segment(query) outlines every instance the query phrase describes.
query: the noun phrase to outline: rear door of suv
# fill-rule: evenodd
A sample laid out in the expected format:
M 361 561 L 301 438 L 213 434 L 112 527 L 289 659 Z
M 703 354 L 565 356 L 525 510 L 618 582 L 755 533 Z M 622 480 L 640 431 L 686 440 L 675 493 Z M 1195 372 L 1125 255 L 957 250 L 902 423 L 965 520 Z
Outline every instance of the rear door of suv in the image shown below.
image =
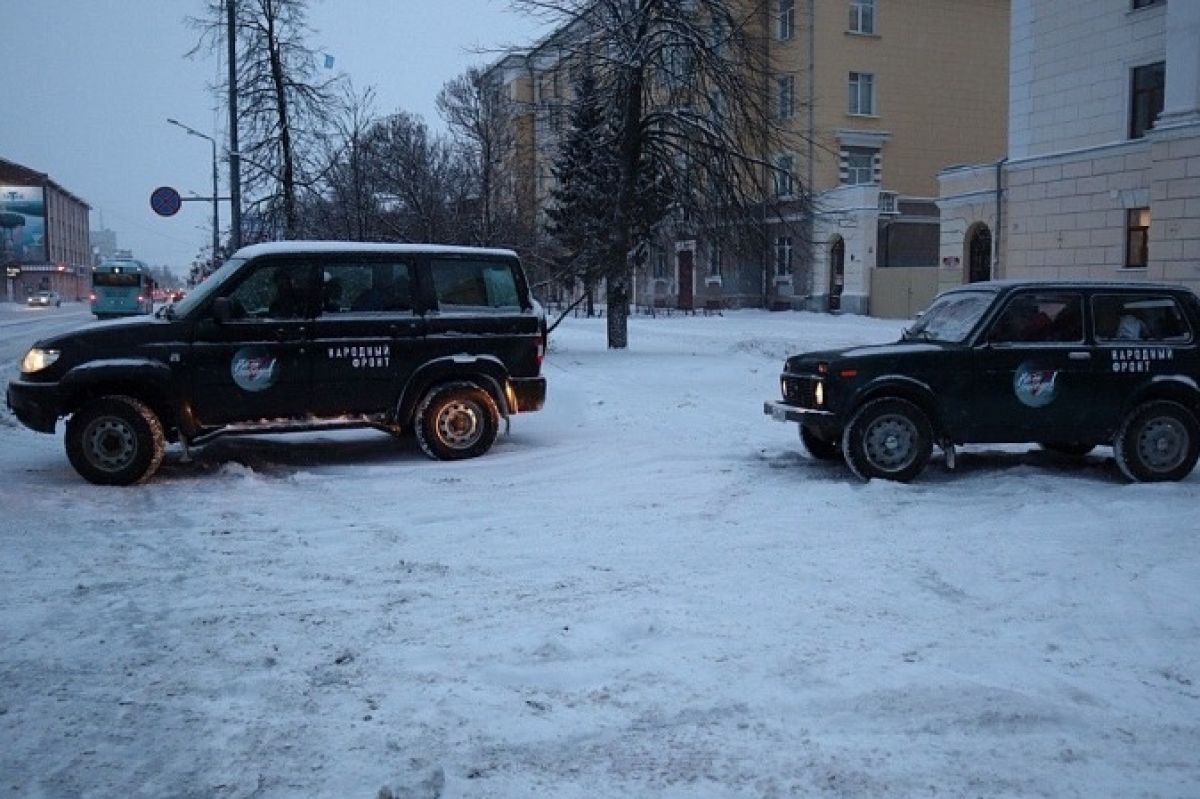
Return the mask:
M 312 413 L 325 418 L 347 414 L 375 414 L 391 409 L 412 372 L 424 359 L 425 321 L 419 306 L 418 276 L 413 256 L 371 254 L 324 257 L 317 265 L 322 293 L 312 329 Z
M 428 345 L 431 358 L 444 356 L 486 354 L 500 359 L 511 374 L 519 376 L 535 376 L 538 372 L 537 354 L 541 333 L 540 317 L 533 311 L 522 271 L 514 257 L 484 252 L 466 255 L 435 254 L 428 258 L 430 313 L 428 317 Z

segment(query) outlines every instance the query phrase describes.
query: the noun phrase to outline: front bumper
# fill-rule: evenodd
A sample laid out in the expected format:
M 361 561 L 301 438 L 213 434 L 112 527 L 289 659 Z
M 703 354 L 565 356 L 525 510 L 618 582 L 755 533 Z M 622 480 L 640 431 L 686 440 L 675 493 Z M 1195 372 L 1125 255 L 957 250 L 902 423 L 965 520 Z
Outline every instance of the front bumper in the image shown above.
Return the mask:
M 521 413 L 538 411 L 544 406 L 546 394 L 546 379 L 540 376 L 532 378 L 508 378 L 509 394 L 508 399 L 511 411 L 515 413 Z
M 812 424 L 817 423 L 827 423 L 833 420 L 833 415 L 830 411 L 802 408 L 779 401 L 765 401 L 764 406 L 764 413 L 776 420 L 782 422 L 791 422 Z
M 18 379 L 10 382 L 6 395 L 7 406 L 24 425 L 38 432 L 53 433 L 61 408 L 58 383 L 33 383 Z

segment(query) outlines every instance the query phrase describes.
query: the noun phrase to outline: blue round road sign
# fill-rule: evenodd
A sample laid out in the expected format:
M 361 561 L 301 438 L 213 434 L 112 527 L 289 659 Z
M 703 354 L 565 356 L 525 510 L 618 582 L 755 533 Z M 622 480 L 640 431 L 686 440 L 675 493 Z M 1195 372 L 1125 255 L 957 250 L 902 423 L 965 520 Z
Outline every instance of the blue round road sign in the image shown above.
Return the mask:
M 180 195 L 174 188 L 164 186 L 155 189 L 150 196 L 150 206 L 155 213 L 161 216 L 167 217 L 175 215 L 181 209 L 182 201 Z

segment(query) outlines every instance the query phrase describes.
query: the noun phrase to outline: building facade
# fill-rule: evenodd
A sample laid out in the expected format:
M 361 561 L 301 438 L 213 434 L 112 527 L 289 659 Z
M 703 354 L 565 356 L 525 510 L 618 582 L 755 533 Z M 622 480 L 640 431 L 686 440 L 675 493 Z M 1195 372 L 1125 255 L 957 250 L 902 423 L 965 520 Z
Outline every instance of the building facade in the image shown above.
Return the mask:
M 978 279 L 1025 277 L 1165 280 L 1200 287 L 1200 63 L 1200 4 L 1191 0 L 1014 0 L 1012 9 L 1010 147 L 1006 160 L 945 171 L 940 177 L 942 286 Z M 989 240 L 990 250 L 980 245 L 980 238 Z
M 683 224 L 665 224 L 635 276 L 635 303 L 688 308 L 751 306 L 867 313 L 896 304 L 871 294 L 878 270 L 918 270 L 935 286 L 940 253 L 938 173 L 949 165 L 1001 158 L 1007 147 L 1009 4 L 1005 0 L 769 0 L 749 16 L 769 65 L 764 102 L 777 124 L 803 145 L 760 155 L 792 179 L 775 181 L 760 247 L 739 252 Z M 551 171 L 569 116 L 573 88 L 563 61 L 575 48 L 571 29 L 557 30 L 527 53 L 510 53 L 489 70 L 514 103 L 510 195 L 538 229 L 555 180 Z M 887 291 L 912 292 L 908 278 Z
M 65 299 L 85 299 L 90 291 L 91 255 L 89 240 L 89 205 L 53 181 L 46 174 L 0 158 L 0 266 L 4 267 L 5 285 L 4 299 L 23 302 L 30 294 L 42 289 L 57 290 Z

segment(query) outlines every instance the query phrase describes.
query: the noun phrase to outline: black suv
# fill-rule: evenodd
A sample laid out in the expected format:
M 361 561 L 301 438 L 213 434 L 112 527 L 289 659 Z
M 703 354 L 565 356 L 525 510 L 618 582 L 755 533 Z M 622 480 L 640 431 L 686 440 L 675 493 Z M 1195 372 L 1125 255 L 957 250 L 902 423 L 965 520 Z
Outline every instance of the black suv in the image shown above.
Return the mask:
M 221 435 L 370 426 L 396 435 L 414 428 L 422 450 L 435 459 L 457 459 L 483 455 L 495 440 L 501 418 L 543 407 L 546 383 L 540 372 L 546 341 L 544 314 L 533 299 L 516 254 L 507 250 L 411 245 L 371 245 L 334 242 L 289 242 L 245 247 L 180 302 L 160 310 L 154 318 L 98 323 L 40 342 L 25 356 L 20 377 L 8 385 L 7 404 L 27 427 L 52 434 L 58 417 L 67 417 L 65 443 L 70 462 L 85 479 L 98 484 L 125 485 L 147 480 L 162 460 L 165 440 L 196 446 Z
M 1111 444 L 1121 472 L 1132 481 L 1180 480 L 1191 472 L 1200 453 L 1200 349 L 1200 301 L 1188 288 L 1150 283 L 1060 282 L 999 282 L 973 284 L 940 294 L 897 343 L 797 355 L 787 359 L 781 379 L 783 400 L 765 402 L 764 412 L 781 421 L 798 422 L 804 447 L 817 459 L 843 459 L 858 477 L 909 481 L 923 470 L 935 442 L 946 452 L 948 466 L 954 468 L 954 445 L 969 443 L 1036 443 L 1063 454 L 1084 455 L 1097 445 Z

